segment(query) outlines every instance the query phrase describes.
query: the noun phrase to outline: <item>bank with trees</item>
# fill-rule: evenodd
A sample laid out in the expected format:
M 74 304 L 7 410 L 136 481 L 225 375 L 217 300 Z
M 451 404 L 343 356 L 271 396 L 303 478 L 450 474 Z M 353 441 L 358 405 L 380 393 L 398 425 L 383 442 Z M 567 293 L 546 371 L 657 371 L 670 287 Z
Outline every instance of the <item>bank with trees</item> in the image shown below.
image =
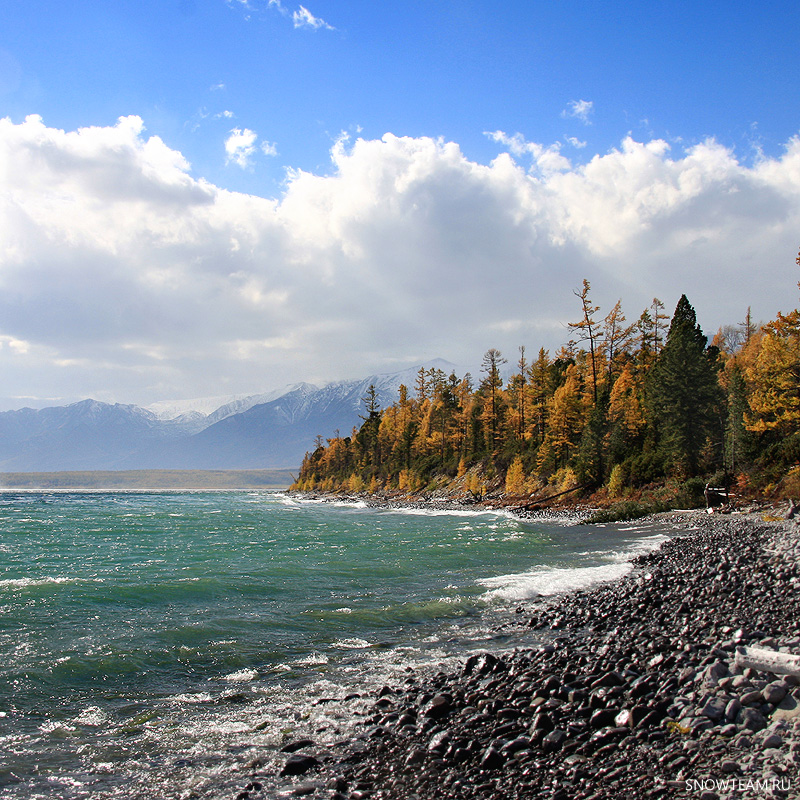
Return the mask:
M 697 323 L 695 310 L 684 294 L 670 318 L 658 298 L 631 323 L 625 318 L 620 301 L 604 315 L 592 301 L 588 280 L 576 293 L 577 320 L 569 324 L 570 340 L 554 354 L 542 348 L 533 357 L 521 346 L 510 371 L 504 354 L 492 348 L 485 353 L 478 376 L 446 374 L 439 370 L 419 370 L 414 387 L 401 386 L 397 398 L 378 398 L 373 389 L 364 400 L 363 424 L 349 435 L 320 440 L 304 460 L 294 489 L 323 492 L 448 492 L 455 496 L 481 498 L 491 493 L 526 502 L 573 490 L 614 501 L 648 498 L 651 505 L 697 501 L 705 484 L 720 484 L 741 495 L 753 491 L 800 495 L 800 310 L 795 309 L 759 327 L 752 322 L 748 308 L 743 321 L 720 329 L 710 341 Z

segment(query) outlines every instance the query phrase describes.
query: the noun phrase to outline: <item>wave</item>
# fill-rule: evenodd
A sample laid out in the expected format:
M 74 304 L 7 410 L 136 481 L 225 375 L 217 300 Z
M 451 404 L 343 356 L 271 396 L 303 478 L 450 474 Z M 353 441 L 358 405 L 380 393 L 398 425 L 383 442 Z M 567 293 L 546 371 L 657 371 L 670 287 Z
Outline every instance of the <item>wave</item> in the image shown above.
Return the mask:
M 523 573 L 498 576 L 481 580 L 480 584 L 491 590 L 485 594 L 488 600 L 520 601 L 542 596 L 550 596 L 577 590 L 599 583 L 613 581 L 627 574 L 633 568 L 629 562 L 608 564 L 591 567 L 577 567 L 573 568 L 555 567 L 538 569 Z
M 7 590 L 23 589 L 44 586 L 87 582 L 89 579 L 62 577 L 45 576 L 41 578 L 24 578 L 6 579 L 0 580 L 0 591 Z
M 630 542 L 623 549 L 590 552 L 583 554 L 606 562 L 589 566 L 568 566 L 538 567 L 522 573 L 508 574 L 480 580 L 479 584 L 489 589 L 485 596 L 487 600 L 502 601 L 517 601 L 528 600 L 538 597 L 562 594 L 617 580 L 633 570 L 632 558 L 656 549 L 670 537 L 662 533 L 649 533 Z M 621 530 L 632 532 L 650 531 L 647 526 L 632 526 Z

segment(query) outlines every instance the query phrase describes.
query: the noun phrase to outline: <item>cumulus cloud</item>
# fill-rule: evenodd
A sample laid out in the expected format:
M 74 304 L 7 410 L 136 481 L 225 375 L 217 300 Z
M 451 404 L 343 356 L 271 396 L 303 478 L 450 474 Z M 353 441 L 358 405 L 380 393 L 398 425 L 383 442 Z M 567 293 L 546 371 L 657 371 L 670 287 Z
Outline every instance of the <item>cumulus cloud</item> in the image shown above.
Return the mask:
M 243 168 L 250 166 L 253 156 L 257 150 L 256 146 L 257 134 L 251 130 L 246 128 L 243 129 L 233 128 L 230 133 L 224 144 L 227 163 L 234 163 Z
M 560 150 L 561 146 L 558 142 L 548 146 L 528 141 L 519 133 L 509 136 L 501 130 L 493 132 L 488 132 L 484 134 L 494 141 L 507 147 L 511 153 L 517 156 L 530 156 L 535 166 L 543 173 L 549 173 L 571 169 L 571 164 L 568 159 L 561 155 Z
M 575 118 L 587 125 L 591 124 L 589 117 L 594 112 L 593 101 L 577 100 L 573 100 L 568 104 L 567 108 L 562 111 L 562 117 L 568 117 Z
M 567 338 L 564 323 L 578 316 L 572 292 L 586 276 L 592 283 L 594 300 L 606 310 L 620 297 L 631 320 L 657 295 L 670 309 L 686 291 L 707 331 L 742 319 L 748 305 L 764 321 L 795 303 L 794 259 L 800 222 L 800 140 L 792 139 L 781 156 L 746 166 L 713 139 L 676 153 L 664 141 L 624 139 L 619 148 L 578 165 L 532 172 L 516 159 L 545 157 L 549 148 L 498 131 L 490 136 L 508 150 L 486 165 L 469 160 L 456 143 L 422 137 L 340 140 L 332 147 L 330 175 L 290 170 L 282 197 L 271 199 L 227 191 L 192 177 L 185 157 L 145 131 L 141 119 L 126 116 L 113 126 L 64 131 L 47 127 L 38 116 L 17 124 L 0 119 L 0 361 L 7 390 L 17 395 L 94 397 L 132 402 L 263 389 L 294 381 L 352 377 L 439 355 L 458 363 L 475 363 L 489 346 L 513 353 L 517 345 L 556 348 Z M 234 159 L 259 142 L 244 129 L 230 155 Z

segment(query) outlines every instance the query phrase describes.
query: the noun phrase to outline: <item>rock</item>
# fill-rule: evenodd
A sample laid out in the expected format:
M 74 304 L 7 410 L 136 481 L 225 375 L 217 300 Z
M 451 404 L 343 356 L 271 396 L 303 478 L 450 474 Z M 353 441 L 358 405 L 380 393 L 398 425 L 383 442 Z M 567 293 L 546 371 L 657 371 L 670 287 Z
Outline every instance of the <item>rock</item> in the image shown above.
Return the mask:
M 419 764 L 425 761 L 426 757 L 426 752 L 419 748 L 415 748 L 409 752 L 405 759 L 405 764 L 408 766 Z
M 520 751 L 530 749 L 531 745 L 531 741 L 528 737 L 520 736 L 515 739 L 505 744 L 501 749 L 502 753 L 509 756 L 514 754 Z
M 631 725 L 631 709 L 623 709 L 616 715 L 613 721 L 614 726 L 618 727 L 627 726 Z
M 480 765 L 481 769 L 499 769 L 505 764 L 506 760 L 499 750 L 489 746 L 484 752 L 481 758 Z
M 726 721 L 731 722 L 735 721 L 742 707 L 741 701 L 737 698 L 732 698 L 725 707 L 724 717 Z
M 315 746 L 315 742 L 310 739 L 300 739 L 291 742 L 283 746 L 279 751 L 283 753 L 293 753 L 301 750 L 310 748 Z
M 294 776 L 304 774 L 314 768 L 320 766 L 320 762 L 314 757 L 308 754 L 296 753 L 289 757 L 280 773 L 281 776 Z
M 452 696 L 445 694 L 440 694 L 433 697 L 423 711 L 424 715 L 430 718 L 439 719 L 449 714 L 453 709 Z
M 567 738 L 567 733 L 561 729 L 556 729 L 547 734 L 542 741 L 542 745 L 544 752 L 548 753 L 560 749 Z
M 538 731 L 550 732 L 555 728 L 555 724 L 551 716 L 545 712 L 541 712 L 534 715 L 530 728 L 531 732 L 534 733 Z
M 765 700 L 759 690 L 754 690 L 744 694 L 740 697 L 740 701 L 743 706 L 748 706 L 759 705 Z
M 787 690 L 782 682 L 773 682 L 764 687 L 761 692 L 765 702 L 777 705 L 786 697 Z
M 444 753 L 450 745 L 451 739 L 450 731 L 445 730 L 434 735 L 430 740 L 427 748 L 429 752 L 435 752 Z
M 767 725 L 766 720 L 760 712 L 752 708 L 743 708 L 740 712 L 736 722 L 754 732 L 764 729 Z
M 726 716 L 726 708 L 728 704 L 723 698 L 712 698 L 701 708 L 699 713 L 714 722 L 718 722 Z
M 780 748 L 783 744 L 783 738 L 776 733 L 772 733 L 766 736 L 762 744 L 762 749 Z
M 710 686 L 716 686 L 722 678 L 728 676 L 729 672 L 727 664 L 719 660 L 708 666 L 703 675 L 703 684 Z
M 594 711 L 590 718 L 589 723 L 591 727 L 596 729 L 614 726 L 617 714 L 619 713 L 619 709 L 610 708 L 612 709 L 599 709 Z

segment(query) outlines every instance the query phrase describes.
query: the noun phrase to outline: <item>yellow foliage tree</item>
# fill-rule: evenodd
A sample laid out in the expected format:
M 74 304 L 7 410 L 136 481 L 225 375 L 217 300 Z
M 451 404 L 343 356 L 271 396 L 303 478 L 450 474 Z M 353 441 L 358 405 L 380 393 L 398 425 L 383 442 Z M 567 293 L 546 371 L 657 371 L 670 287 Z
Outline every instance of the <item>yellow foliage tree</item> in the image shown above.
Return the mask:
M 505 489 L 506 493 L 515 495 L 520 494 L 524 491 L 525 475 L 522 459 L 520 456 L 516 456 L 512 461 L 506 474 L 505 485 Z
M 550 465 L 557 468 L 565 465 L 573 451 L 577 446 L 585 424 L 585 408 L 582 390 L 575 365 L 570 365 L 567 370 L 565 383 L 556 390 L 549 404 L 549 423 L 544 442 L 539 452 L 538 461 L 540 467 Z
M 746 426 L 750 431 L 761 432 L 773 430 L 785 435 L 796 432 L 800 426 L 800 311 L 795 310 L 786 315 L 779 314 L 777 319 L 763 327 L 763 335 L 755 341 L 756 355 L 750 359 L 745 369 L 746 378 L 751 390 L 749 402 L 752 413 L 745 415 Z
M 641 389 L 629 365 L 625 365 L 623 370 L 615 382 L 610 393 L 608 415 L 611 424 L 619 426 L 624 433 L 626 437 L 635 437 L 645 427 L 645 416 L 641 401 Z

